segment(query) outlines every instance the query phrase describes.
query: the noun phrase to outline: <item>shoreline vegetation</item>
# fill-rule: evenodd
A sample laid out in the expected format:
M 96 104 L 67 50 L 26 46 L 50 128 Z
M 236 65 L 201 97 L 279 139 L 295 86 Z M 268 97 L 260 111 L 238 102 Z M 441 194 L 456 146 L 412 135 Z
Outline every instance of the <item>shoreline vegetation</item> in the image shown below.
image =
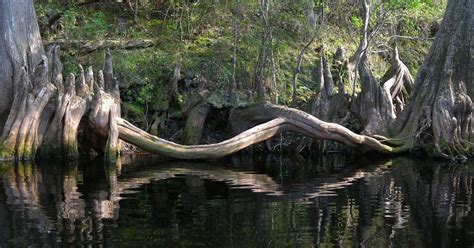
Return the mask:
M 3 32 L 15 34 L 0 41 L 8 52 L 0 54 L 5 67 L 0 72 L 4 97 L 0 103 L 1 158 L 5 159 L 64 158 L 73 160 L 84 154 L 102 154 L 108 161 L 115 162 L 123 147 L 184 159 L 206 159 L 228 155 L 264 141 L 268 151 L 279 138 L 280 148 L 311 152 L 324 153 L 353 148 L 363 152 L 372 151 L 391 154 L 411 152 L 418 150 L 434 151 L 438 156 L 461 162 L 471 155 L 472 69 L 472 45 L 469 41 L 474 4 L 467 0 L 448 2 L 441 22 L 443 3 L 413 0 L 376 3 L 369 0 L 359 1 L 355 4 L 314 1 L 286 4 L 265 0 L 260 3 L 236 1 L 232 3 L 179 1 L 174 3 L 135 1 L 136 6 L 113 3 L 59 3 L 25 0 L 21 2 L 7 1 L 1 4 L 4 10 L 16 10 L 5 14 Z M 303 135 L 285 140 L 288 130 Z M 19 23 L 18 15 L 28 17 Z M 20 9 L 18 3 L 28 7 Z

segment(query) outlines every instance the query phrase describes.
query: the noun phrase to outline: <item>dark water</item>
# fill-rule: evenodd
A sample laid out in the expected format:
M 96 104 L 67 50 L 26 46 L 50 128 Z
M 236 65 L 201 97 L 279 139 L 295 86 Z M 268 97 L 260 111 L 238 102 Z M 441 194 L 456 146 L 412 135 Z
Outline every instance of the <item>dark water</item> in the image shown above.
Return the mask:
M 295 159 L 269 158 L 264 162 L 254 162 L 235 157 L 232 161 L 211 163 L 167 163 L 149 159 L 136 159 L 120 166 L 112 166 L 93 161 L 76 164 L 0 164 L 0 247 L 61 247 L 84 246 L 129 247 L 346 247 L 472 247 L 474 243 L 474 216 L 472 212 L 474 164 L 455 165 L 401 158 L 373 162 L 363 158 L 351 163 L 339 157 L 326 157 L 316 161 L 299 161 Z

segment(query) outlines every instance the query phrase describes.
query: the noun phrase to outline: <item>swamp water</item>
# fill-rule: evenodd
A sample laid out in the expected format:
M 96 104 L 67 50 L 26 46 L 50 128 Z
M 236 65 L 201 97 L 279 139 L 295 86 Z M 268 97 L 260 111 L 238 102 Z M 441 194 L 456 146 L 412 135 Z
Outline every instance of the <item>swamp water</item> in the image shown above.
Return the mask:
M 29 163 L 13 164 L 0 162 L 0 247 L 73 247 L 77 246 L 130 247 L 355 247 L 473 247 L 474 241 L 473 187 L 474 164 L 453 165 L 432 161 L 397 158 L 386 160 L 369 160 L 361 157 L 356 162 L 337 157 L 323 157 L 318 161 L 303 161 L 292 158 L 271 158 L 258 162 L 235 157 L 226 162 L 165 162 L 150 158 L 134 158 L 120 166 L 106 165 L 98 161 L 81 162 L 77 164 Z

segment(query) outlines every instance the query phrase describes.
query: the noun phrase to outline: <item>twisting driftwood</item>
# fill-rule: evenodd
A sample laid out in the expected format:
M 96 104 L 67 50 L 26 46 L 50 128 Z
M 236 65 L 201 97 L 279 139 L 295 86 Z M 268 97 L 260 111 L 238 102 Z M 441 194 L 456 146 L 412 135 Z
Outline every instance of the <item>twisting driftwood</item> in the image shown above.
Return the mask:
M 136 146 L 153 153 L 160 154 L 176 158 L 185 159 L 207 159 L 225 156 L 239 151 L 249 146 L 266 140 L 282 132 L 289 131 L 298 132 L 313 138 L 333 140 L 355 148 L 365 148 L 383 153 L 390 153 L 405 152 L 405 147 L 394 148 L 383 144 L 376 139 L 366 136 L 357 134 L 344 127 L 337 124 L 324 122 L 311 115 L 299 110 L 273 105 L 269 103 L 262 103 L 249 108 L 236 110 L 240 113 L 233 113 L 234 117 L 240 119 L 244 118 L 248 120 L 244 123 L 254 122 L 256 123 L 265 122 L 249 129 L 230 139 L 215 144 L 203 145 L 191 145 L 187 146 L 174 143 L 149 134 L 134 126 L 125 120 L 119 119 L 117 120 L 120 138 Z

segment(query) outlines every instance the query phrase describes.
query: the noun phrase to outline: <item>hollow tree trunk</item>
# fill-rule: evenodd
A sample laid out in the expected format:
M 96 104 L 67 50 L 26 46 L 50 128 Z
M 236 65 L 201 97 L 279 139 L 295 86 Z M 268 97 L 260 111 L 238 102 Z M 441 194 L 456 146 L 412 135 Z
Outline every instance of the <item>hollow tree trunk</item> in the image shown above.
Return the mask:
M 211 108 L 210 104 L 206 103 L 200 103 L 194 107 L 187 115 L 186 123 L 183 132 L 183 143 L 190 145 L 195 145 L 200 143 L 205 121 L 209 112 Z
M 392 132 L 409 145 L 415 145 L 428 142 L 435 146 L 442 155 L 447 156 L 462 152 L 462 148 L 471 147 L 471 143 L 466 142 L 473 140 L 472 126 L 472 98 L 474 94 L 474 0 L 452 0 L 448 3 L 443 21 L 429 52 L 417 75 L 409 102 L 395 123 Z M 424 133 L 431 133 L 432 138 L 421 139 Z

